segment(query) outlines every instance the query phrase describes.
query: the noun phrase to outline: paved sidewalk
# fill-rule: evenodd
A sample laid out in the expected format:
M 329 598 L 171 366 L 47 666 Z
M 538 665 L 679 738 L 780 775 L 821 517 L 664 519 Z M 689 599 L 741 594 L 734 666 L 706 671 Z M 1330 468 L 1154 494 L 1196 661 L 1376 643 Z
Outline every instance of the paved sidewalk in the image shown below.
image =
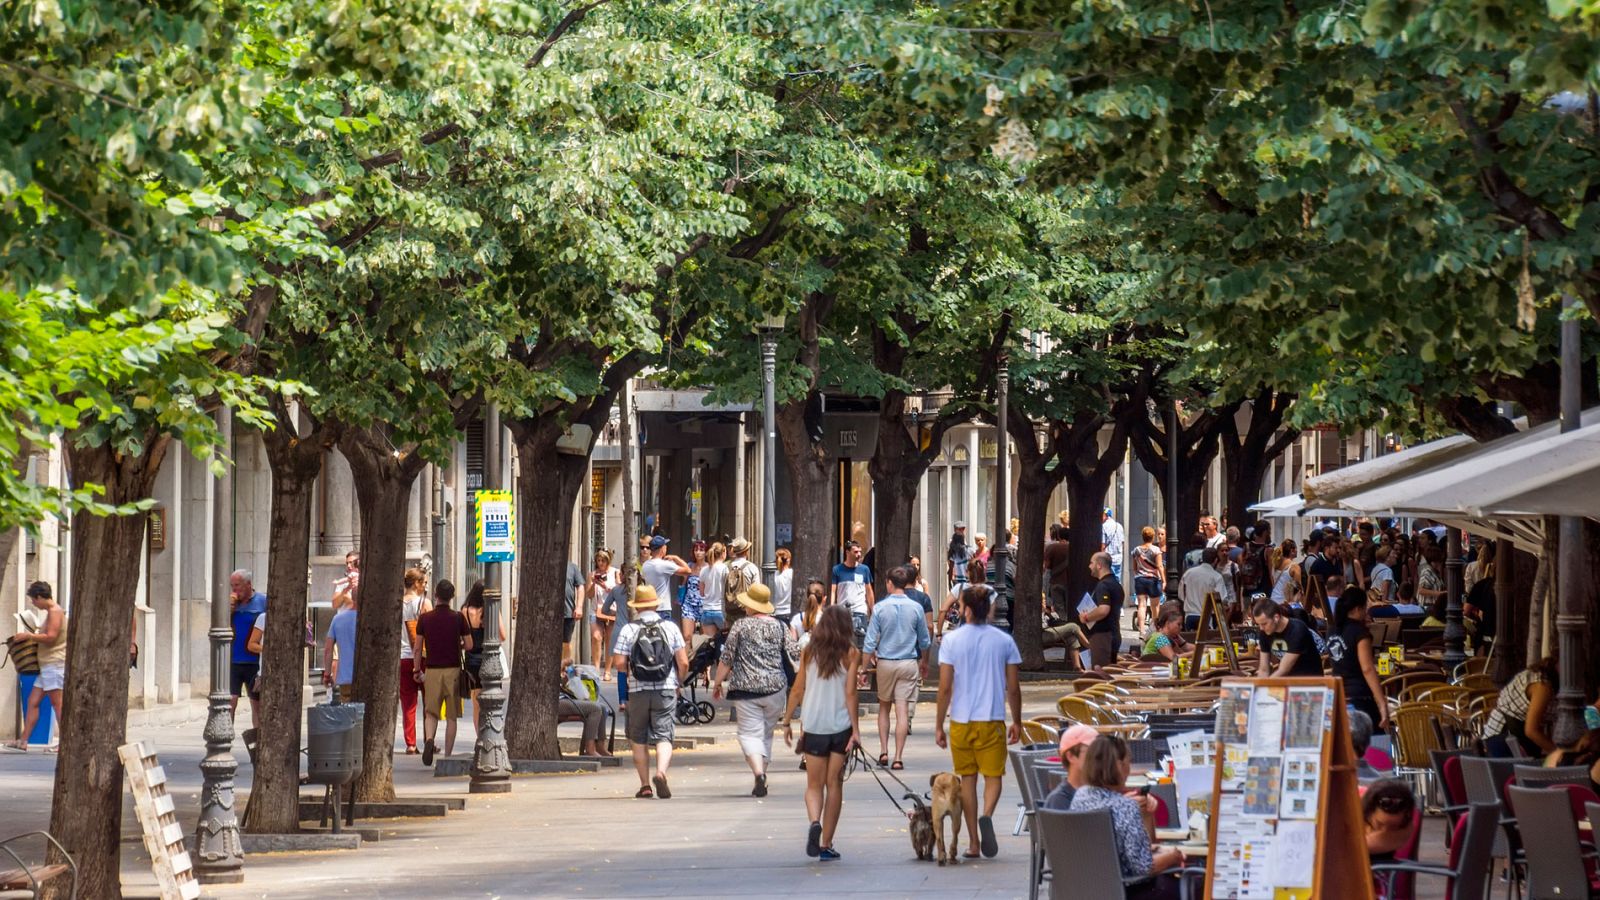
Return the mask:
M 211 897 L 683 897 L 844 894 L 850 896 L 999 897 L 1026 895 L 1027 838 L 1010 836 L 1018 796 L 1011 781 L 995 817 L 1001 856 L 944 868 L 915 860 L 902 818 L 867 772 L 858 772 L 846 786 L 846 804 L 836 844 L 844 859 L 826 865 L 805 857 L 804 773 L 797 770 L 797 759 L 777 740 L 768 798 L 749 797 L 751 780 L 722 703 L 716 720 L 712 725 L 680 728 L 680 734 L 713 737 L 717 743 L 674 754 L 671 800 L 633 800 L 638 783 L 630 762 L 591 775 L 517 776 L 510 795 L 469 795 L 466 778 L 433 778 L 416 757 L 397 756 L 397 793 L 406 796 L 467 796 L 466 808 L 443 819 L 382 820 L 382 839 L 354 851 L 249 856 L 244 885 L 208 887 Z M 0 755 L 0 832 L 25 831 L 48 824 L 53 754 Z M 201 723 L 135 729 L 130 736 L 156 744 L 186 827 L 192 830 L 198 807 Z M 933 704 L 921 704 L 900 777 L 913 788 L 925 791 L 930 774 L 948 769 L 948 755 L 933 744 Z M 135 820 L 125 797 L 123 872 L 129 895 L 138 896 L 154 886 Z M 1044 711 L 1060 687 L 1028 685 L 1027 711 Z M 240 812 L 251 770 L 238 743 Z M 861 722 L 869 753 L 876 757 L 876 718 Z M 464 720 L 457 752 L 471 753 L 472 731 Z

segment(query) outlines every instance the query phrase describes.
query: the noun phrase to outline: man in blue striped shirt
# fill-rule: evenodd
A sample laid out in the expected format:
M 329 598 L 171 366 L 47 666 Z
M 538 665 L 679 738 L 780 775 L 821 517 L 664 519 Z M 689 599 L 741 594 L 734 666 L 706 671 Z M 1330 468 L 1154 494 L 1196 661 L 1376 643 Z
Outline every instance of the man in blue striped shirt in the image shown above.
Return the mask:
M 916 702 L 922 654 L 930 647 L 931 639 L 923 607 L 905 593 L 914 578 L 906 566 L 897 566 L 886 573 L 891 593 L 876 605 L 868 625 L 863 647 L 869 668 L 875 665 L 879 703 L 878 726 L 880 741 L 879 765 L 889 765 L 887 742 L 890 727 L 889 714 L 892 705 L 896 716 L 894 769 L 903 769 L 901 759 L 909 730 L 909 705 Z

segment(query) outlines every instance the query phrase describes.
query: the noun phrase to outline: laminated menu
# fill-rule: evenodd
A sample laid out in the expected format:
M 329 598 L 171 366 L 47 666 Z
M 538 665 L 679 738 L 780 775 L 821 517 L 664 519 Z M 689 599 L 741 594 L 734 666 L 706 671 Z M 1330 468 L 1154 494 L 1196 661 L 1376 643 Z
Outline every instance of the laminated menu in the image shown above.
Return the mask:
M 1210 842 L 1205 899 L 1210 900 L 1373 900 L 1373 891 L 1356 790 L 1356 775 L 1340 681 L 1326 678 L 1264 678 L 1224 682 L 1218 702 Z

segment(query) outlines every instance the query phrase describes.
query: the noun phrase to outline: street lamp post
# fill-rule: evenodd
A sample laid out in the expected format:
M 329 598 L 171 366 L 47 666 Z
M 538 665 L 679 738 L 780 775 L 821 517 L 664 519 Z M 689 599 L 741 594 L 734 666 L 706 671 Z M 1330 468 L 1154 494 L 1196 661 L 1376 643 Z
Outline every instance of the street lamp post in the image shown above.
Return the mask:
M 503 583 L 502 562 L 487 562 L 483 564 L 485 582 L 483 615 L 484 633 L 483 662 L 480 669 L 481 688 L 477 701 L 483 709 L 482 724 L 477 733 L 469 787 L 469 793 L 506 793 L 511 791 L 509 755 L 504 736 L 505 672 L 501 662 L 499 625 Z M 484 487 L 497 490 L 502 483 L 502 451 L 499 406 L 492 403 L 487 412 L 484 431 Z
M 775 586 L 776 570 L 776 519 L 775 496 L 776 437 L 775 408 L 775 376 L 777 343 L 784 327 L 785 315 L 780 311 L 766 317 L 759 327 L 763 399 L 762 434 L 762 564 L 763 581 L 769 588 Z
M 1552 738 L 1558 747 L 1573 747 L 1585 732 L 1583 711 L 1587 698 L 1583 690 L 1587 639 L 1591 632 L 1584 609 L 1582 547 L 1583 523 L 1580 517 L 1562 516 L 1559 520 L 1559 539 L 1557 565 L 1557 594 L 1559 605 L 1555 619 L 1558 643 L 1560 689 L 1557 694 L 1556 718 Z M 1563 294 L 1562 306 L 1560 365 L 1560 432 L 1565 433 L 1579 428 L 1582 410 L 1580 323 L 1576 316 L 1578 301 L 1572 294 Z
M 1008 426 L 1009 364 L 1008 358 L 1003 352 L 999 358 L 997 371 L 996 512 L 995 534 L 997 539 L 991 552 L 991 561 L 994 567 L 993 586 L 998 596 L 997 607 L 1006 611 L 1007 622 L 1014 626 L 1011 616 L 1011 592 L 1006 575 L 1008 558 L 1010 553 L 1008 540 L 1009 520 L 1008 498 L 1009 488 L 1008 458 L 1009 452 Z
M 1179 419 L 1176 399 L 1163 411 L 1167 441 L 1167 463 L 1166 520 L 1167 541 L 1163 549 L 1166 566 L 1166 601 L 1178 600 L 1178 586 L 1180 574 L 1177 556 L 1178 543 L 1179 449 Z
M 235 728 L 229 686 L 233 633 L 231 623 L 232 522 L 234 471 L 231 463 L 215 481 L 212 561 L 213 591 L 210 628 L 211 670 L 208 712 L 203 734 L 208 755 L 199 763 L 202 775 L 201 807 L 196 832 L 196 878 L 202 884 L 230 884 L 244 881 L 244 857 L 235 808 L 234 779 L 238 766 L 232 752 Z M 217 413 L 220 453 L 232 454 L 232 413 L 225 405 Z

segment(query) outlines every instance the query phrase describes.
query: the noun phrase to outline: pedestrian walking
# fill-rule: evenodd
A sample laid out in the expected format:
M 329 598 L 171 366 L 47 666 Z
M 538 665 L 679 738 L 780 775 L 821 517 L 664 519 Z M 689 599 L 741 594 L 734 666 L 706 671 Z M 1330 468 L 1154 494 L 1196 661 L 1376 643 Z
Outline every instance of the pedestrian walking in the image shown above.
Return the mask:
M 736 602 L 738 596 L 748 591 L 751 586 L 762 582 L 760 568 L 748 557 L 753 545 L 744 537 L 736 537 L 728 544 L 727 579 L 724 596 L 729 602 L 724 606 L 727 623 L 722 630 L 726 631 L 744 612 L 744 608 Z
M 967 581 L 966 570 L 967 564 L 973 553 L 973 549 L 967 542 L 965 522 L 954 522 L 953 531 L 947 549 L 947 578 L 949 587 L 954 591 L 959 591 L 962 584 Z
M 603 681 L 612 681 L 614 669 L 610 652 L 616 629 L 627 621 L 627 597 L 636 567 L 633 562 L 625 562 L 619 567 L 617 581 L 596 601 L 595 628 L 600 638 L 602 653 L 599 657 Z
M 808 642 L 810 632 L 814 629 L 821 612 L 827 605 L 827 589 L 820 580 L 812 579 L 807 583 L 801 610 L 791 618 L 790 629 L 796 639 L 802 651 Z
M 1111 572 L 1120 582 L 1122 575 L 1122 561 L 1126 539 L 1126 533 L 1122 525 L 1113 516 L 1113 510 L 1108 507 L 1103 509 L 1103 516 L 1101 532 L 1101 551 L 1110 555 L 1112 561 Z
M 577 563 L 568 561 L 563 586 L 564 617 L 563 622 L 563 650 L 561 664 L 563 668 L 575 661 L 578 645 L 574 640 L 578 622 L 582 620 L 584 607 L 583 602 L 587 582 Z
M 717 542 L 712 544 L 707 551 L 706 562 L 698 574 L 702 599 L 702 613 L 699 621 L 701 634 L 713 639 L 726 624 L 725 605 L 728 582 L 728 568 L 725 561 L 727 550 L 724 544 Z
M 26 589 L 26 596 L 35 610 L 36 630 L 18 632 L 11 640 L 36 643 L 39 673 L 27 697 L 23 727 L 17 739 L 4 746 L 12 750 L 26 751 L 29 737 L 37 725 L 42 701 L 47 697 L 59 721 L 63 715 L 63 706 L 68 630 L 66 613 L 55 601 L 50 584 L 36 580 Z
M 1107 552 L 1098 552 L 1091 557 L 1090 571 L 1098 581 L 1088 596 L 1092 604 L 1089 609 L 1080 612 L 1080 621 L 1086 626 L 1085 633 L 1088 639 L 1092 667 L 1099 668 L 1114 663 L 1121 651 L 1120 617 L 1125 598 L 1124 589 L 1113 568 L 1113 558 Z
M 775 573 L 772 588 L 774 611 L 773 615 L 786 625 L 795 613 L 793 601 L 793 584 L 792 553 L 787 549 L 778 549 L 775 554 Z
M 879 703 L 878 726 L 880 745 L 878 764 L 896 770 L 904 769 L 902 759 L 910 725 L 909 708 L 916 702 L 923 654 L 932 644 L 923 607 L 907 595 L 907 588 L 913 579 L 908 567 L 898 566 L 886 573 L 890 592 L 877 606 L 868 627 L 864 643 L 867 666 L 876 669 L 876 684 Z M 894 718 L 894 754 L 892 764 L 887 753 L 892 711 Z
M 463 670 L 465 674 L 466 684 L 474 710 L 475 727 L 481 730 L 483 711 L 478 701 L 482 686 L 481 671 L 484 660 L 485 634 L 486 626 L 485 621 L 484 582 L 480 578 L 472 586 L 464 599 L 461 613 L 467 624 L 471 644 L 464 654 Z M 498 640 L 503 643 L 507 638 L 503 619 L 498 625 Z
M 356 667 L 356 644 L 358 605 L 354 595 L 341 595 L 345 600 L 345 605 L 332 617 L 325 641 L 324 656 L 327 661 L 322 678 L 324 685 L 336 692 L 339 702 L 350 702 L 353 698 L 353 678 Z
M 862 655 L 852 646 L 852 622 L 845 608 L 836 604 L 824 608 L 813 629 L 785 709 L 782 724 L 786 743 L 793 745 L 792 719 L 798 705 L 803 731 L 798 749 L 804 756 L 807 775 L 806 802 L 809 825 L 806 848 L 807 855 L 831 862 L 841 857 L 832 844 L 841 811 L 844 769 L 848 754 L 860 744 L 857 697 L 857 676 Z
M 465 618 L 450 606 L 456 595 L 454 584 L 442 579 L 435 587 L 433 608 L 419 617 L 417 629 L 418 644 L 413 655 L 421 664 L 414 678 L 423 684 L 424 720 L 423 764 L 431 767 L 437 750 L 435 739 L 442 709 L 446 721 L 445 756 L 452 755 L 457 732 L 457 722 L 462 710 L 463 651 L 472 648 L 470 632 Z
M 597 550 L 594 556 L 594 565 L 586 591 L 588 602 L 584 609 L 593 611 L 590 629 L 591 652 L 589 658 L 594 665 L 604 670 L 605 666 L 604 658 L 609 648 L 608 633 L 602 626 L 598 611 L 607 594 L 618 583 L 619 569 L 612 565 L 613 559 L 610 550 Z
M 873 591 L 871 570 L 862 563 L 863 552 L 859 542 L 852 540 L 846 542 L 843 548 L 844 562 L 834 565 L 831 574 L 832 593 L 831 602 L 845 607 L 853 620 L 854 630 L 858 642 L 865 632 L 867 622 L 875 600 Z
M 679 557 L 667 553 L 669 540 L 666 536 L 659 534 L 649 537 L 644 556 L 645 560 L 640 568 L 640 579 L 652 588 L 658 599 L 658 613 L 663 619 L 672 620 L 673 579 L 677 577 L 688 577 L 694 574 L 694 570 Z M 683 626 L 685 640 L 692 626 L 686 621 Z
M 253 575 L 248 569 L 239 569 L 230 574 L 230 622 L 233 633 L 230 674 L 231 709 L 236 716 L 238 700 L 242 692 L 249 697 L 252 716 L 252 722 L 256 720 L 257 681 L 260 661 L 259 655 L 248 650 L 248 637 L 257 617 L 266 611 L 267 598 L 265 594 L 254 589 Z
M 1021 698 L 1019 674 L 1020 654 L 1012 636 L 987 623 L 992 594 L 974 586 L 963 596 L 966 624 L 944 639 L 941 648 L 935 739 L 940 748 L 950 748 L 954 773 L 961 777 L 963 809 L 970 839 L 966 858 L 993 857 L 999 852 L 992 817 L 1000 798 L 1007 759 L 1007 745 L 1020 741 Z M 979 808 L 978 777 L 984 778 L 983 806 Z M 1010 706 L 1011 724 L 1006 724 L 1006 706 Z M 945 725 L 947 716 L 952 723 L 947 735 Z
M 770 762 L 773 730 L 783 713 L 788 682 L 784 666 L 798 655 L 797 643 L 782 622 L 775 618 L 770 588 L 757 582 L 734 599 L 746 611 L 729 630 L 716 671 L 712 697 L 720 699 L 726 682 L 728 699 L 734 704 L 740 746 L 754 777 L 753 797 L 767 796 L 767 767 Z
M 1142 639 L 1146 637 L 1153 620 L 1154 614 L 1161 604 L 1165 588 L 1164 550 L 1157 544 L 1157 531 L 1148 525 L 1141 529 L 1141 543 L 1132 552 L 1136 602 L 1133 618 L 1133 627 Z
M 691 555 L 683 588 L 680 595 L 681 629 L 683 638 L 687 644 L 696 632 L 704 615 L 704 593 L 701 574 L 707 565 L 708 547 L 704 540 L 694 540 L 691 545 Z M 664 611 L 663 618 L 671 618 Z M 667 604 L 670 610 L 670 600 Z
M 674 711 L 677 688 L 689 668 L 683 635 L 661 617 L 655 588 L 640 584 L 628 606 L 635 618 L 620 629 L 612 649 L 614 667 L 629 674 L 629 702 L 626 727 L 640 786 L 634 797 L 670 799 L 672 795 L 667 777 L 675 734 Z M 649 752 L 652 743 L 656 750 L 655 776 L 650 775 Z
M 427 576 L 421 568 L 411 567 L 404 572 L 404 592 L 402 600 L 402 626 L 399 671 L 399 695 L 403 733 L 407 755 L 418 754 L 416 723 L 418 707 L 419 685 L 415 676 L 417 666 L 414 655 L 418 619 L 425 609 Z

